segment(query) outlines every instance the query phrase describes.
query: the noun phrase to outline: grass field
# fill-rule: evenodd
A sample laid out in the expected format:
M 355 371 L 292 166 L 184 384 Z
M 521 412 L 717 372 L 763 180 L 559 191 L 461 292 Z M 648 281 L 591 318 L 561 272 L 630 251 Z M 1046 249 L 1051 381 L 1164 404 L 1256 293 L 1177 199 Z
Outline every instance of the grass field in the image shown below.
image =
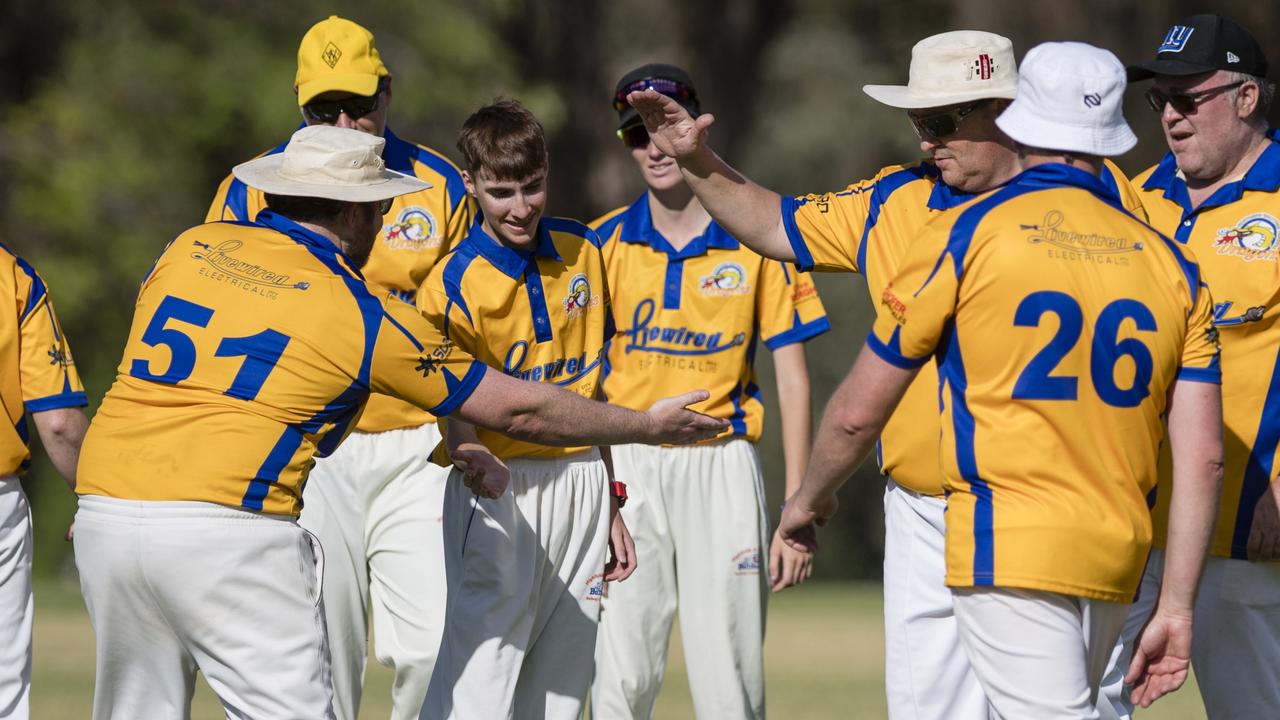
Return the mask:
M 767 694 L 770 717 L 784 720 L 873 719 L 886 717 L 883 689 L 881 605 L 880 586 L 872 584 L 813 584 L 772 597 L 766 645 Z M 35 655 L 33 675 L 32 717 L 39 719 L 88 718 L 92 704 L 94 644 L 91 628 L 76 586 L 66 582 L 39 584 L 36 589 Z M 661 720 L 694 719 L 679 639 L 674 637 L 667 678 L 655 716 Z M 1144 720 L 1200 720 L 1205 716 L 1192 684 L 1138 715 Z M 390 671 L 371 660 L 361 714 L 363 718 L 381 719 L 389 716 Z M 213 720 L 224 717 L 213 695 L 201 681 L 192 715 L 193 720 Z

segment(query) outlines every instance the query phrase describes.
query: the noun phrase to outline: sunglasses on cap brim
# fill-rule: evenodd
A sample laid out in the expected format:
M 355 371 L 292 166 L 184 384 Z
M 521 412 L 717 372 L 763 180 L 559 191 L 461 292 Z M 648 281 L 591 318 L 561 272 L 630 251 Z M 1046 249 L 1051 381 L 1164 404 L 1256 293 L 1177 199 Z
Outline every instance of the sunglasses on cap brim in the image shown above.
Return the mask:
M 618 90 L 613 103 L 614 110 L 620 112 L 629 107 L 627 96 L 633 92 L 652 89 L 659 93 L 685 103 L 695 103 L 697 99 L 696 92 L 691 88 L 677 81 L 665 78 L 644 78 L 630 83 Z
M 922 138 L 944 139 L 958 132 L 960 125 L 963 120 L 990 100 L 984 99 L 966 105 L 923 115 L 917 115 L 907 114 L 918 136 Z
M 341 114 L 345 114 L 352 120 L 357 120 L 377 110 L 385 87 L 385 81 L 380 81 L 374 95 L 366 96 L 354 96 L 333 100 L 314 100 L 304 105 L 302 109 L 305 115 L 313 121 L 328 124 L 336 123 Z

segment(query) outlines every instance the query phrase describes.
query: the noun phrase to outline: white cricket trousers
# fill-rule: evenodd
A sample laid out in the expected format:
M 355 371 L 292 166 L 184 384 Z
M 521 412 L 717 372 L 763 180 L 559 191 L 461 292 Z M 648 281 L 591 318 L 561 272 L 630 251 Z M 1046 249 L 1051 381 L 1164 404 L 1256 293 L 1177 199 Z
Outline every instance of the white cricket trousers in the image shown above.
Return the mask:
M 884 579 L 885 667 L 887 706 L 890 720 L 988 720 L 990 706 L 960 640 L 951 589 L 945 585 L 945 499 L 916 493 L 887 478 L 884 499 L 885 520 Z
M 697 717 L 703 720 L 761 718 L 765 716 L 763 645 L 769 584 L 765 560 L 769 532 L 761 473 L 753 442 L 737 438 L 691 447 L 615 446 L 612 451 L 616 479 L 627 483 L 629 499 L 621 511 L 636 544 L 638 567 L 627 581 L 610 585 L 602 604 L 600 634 L 596 650 L 596 673 L 592 688 L 592 716 L 599 719 L 650 718 L 663 680 L 672 625 L 678 607 L 690 689 Z
M 0 476 L 0 720 L 26 720 L 29 716 L 29 698 L 32 656 L 32 628 L 33 614 L 32 581 L 32 528 L 28 503 L 17 476 Z
M 1280 716 L 1280 563 L 1208 557 L 1202 576 L 1193 619 L 1192 666 L 1209 720 L 1256 720 Z M 1115 717 L 1128 718 L 1134 709 L 1122 679 L 1129 665 L 1137 635 L 1153 613 L 1162 583 L 1165 552 L 1152 548 L 1136 602 L 1133 604 L 1103 688 Z
M 137 501 L 81 495 L 75 521 L 75 557 L 84 598 L 96 637 L 96 672 L 93 720 L 162 720 L 189 718 L 196 671 L 201 671 L 231 720 L 312 720 L 332 718 L 329 667 L 320 594 L 323 560 L 314 537 L 291 519 L 202 502 Z
M 326 568 L 323 581 L 324 604 L 333 672 L 334 710 L 338 720 L 357 720 L 368 649 L 368 617 L 372 614 L 374 651 L 379 662 L 394 669 L 391 720 L 412 720 L 418 717 L 435 663 L 444 617 L 446 592 L 441 521 L 444 491 L 449 469 L 432 463 L 428 457 L 441 438 L 435 423 L 377 433 L 353 432 L 331 456 L 317 460 L 304 489 L 300 524 L 317 536 L 325 552 Z
M 443 643 L 421 715 L 424 720 L 501 720 L 506 719 L 579 720 L 591 677 L 608 541 L 610 507 L 606 469 L 595 449 L 558 459 L 508 459 L 512 479 L 507 491 L 498 499 L 477 499 L 462 483 L 461 472 L 451 472 L 445 496 L 444 538 L 449 589 Z
M 991 587 L 953 589 L 955 611 L 961 640 L 978 679 L 992 707 L 992 717 L 1007 720 L 1097 720 L 1098 689 L 1113 648 L 1127 615 L 1129 605 L 1049 592 Z

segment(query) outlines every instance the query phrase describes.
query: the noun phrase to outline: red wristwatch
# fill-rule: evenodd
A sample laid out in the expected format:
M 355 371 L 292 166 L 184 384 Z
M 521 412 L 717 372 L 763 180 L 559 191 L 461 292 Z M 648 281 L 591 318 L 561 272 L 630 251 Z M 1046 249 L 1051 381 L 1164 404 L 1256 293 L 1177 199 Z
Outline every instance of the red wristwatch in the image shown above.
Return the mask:
M 612 496 L 616 498 L 618 502 L 618 507 L 622 508 L 625 504 L 628 497 L 625 483 L 616 481 L 610 481 L 610 489 Z

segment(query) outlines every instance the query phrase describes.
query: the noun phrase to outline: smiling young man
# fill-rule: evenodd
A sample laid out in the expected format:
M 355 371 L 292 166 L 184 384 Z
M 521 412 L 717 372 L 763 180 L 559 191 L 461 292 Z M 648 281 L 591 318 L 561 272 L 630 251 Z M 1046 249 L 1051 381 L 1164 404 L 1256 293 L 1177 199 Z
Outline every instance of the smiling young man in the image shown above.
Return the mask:
M 602 237 L 618 337 L 610 344 L 604 387 L 606 396 L 627 407 L 642 407 L 667 391 L 706 386 L 713 395 L 699 408 L 731 422 L 733 428 L 719 440 L 690 448 L 623 446 L 613 448 L 618 479 L 627 483 L 630 499 L 622 512 L 636 540 L 638 569 L 629 583 L 611 588 L 601 605 L 601 624 L 591 696 L 595 718 L 649 718 L 662 683 L 671 629 L 678 605 L 693 701 L 700 718 L 758 718 L 764 715 L 763 643 L 768 592 L 801 583 L 810 573 L 812 554 L 793 550 L 775 536 L 770 543 L 763 481 L 755 447 L 762 430 L 764 409 L 753 367 L 758 341 L 773 351 L 782 419 L 787 495 L 798 489 L 809 447 L 810 403 L 804 343 L 830 327 L 811 277 L 743 247 L 709 216 L 685 181 L 676 162 L 656 148 L 626 97 L 632 89 L 653 87 L 698 114 L 697 91 L 684 69 L 653 63 L 628 72 L 618 83 L 613 98 L 621 136 L 648 190 L 628 206 L 612 211 L 592 224 Z
M 621 483 L 613 483 L 607 448 L 548 446 L 521 441 L 450 420 L 444 428 L 450 455 L 460 448 L 488 451 L 510 469 L 479 483 L 464 474 L 464 462 L 453 472 L 445 494 L 445 554 L 449 586 L 444 637 L 422 718 L 538 718 L 572 720 L 580 717 L 591 676 L 603 583 L 627 578 L 634 568 L 634 547 L 618 510 L 626 495 Z M 502 101 L 476 111 L 465 123 L 459 137 L 466 185 L 480 211 L 470 233 L 432 273 L 419 296 L 419 306 L 456 346 L 510 376 L 558 386 L 589 398 L 598 395 L 606 340 L 613 332 L 605 270 L 597 234 L 577 221 L 545 217 L 548 162 L 543 129 L 533 115 L 516 101 Z
M 360 702 L 371 614 L 376 658 L 394 669 L 392 720 L 415 718 L 427 688 L 441 634 L 445 599 L 441 529 L 441 509 L 446 471 L 430 461 L 426 450 L 440 441 L 434 418 L 422 409 L 385 395 L 372 395 L 351 437 L 331 456 L 319 459 L 307 487 L 301 525 L 318 535 L 328 562 L 323 580 L 338 720 L 355 720 Z M 310 27 L 297 49 L 296 98 L 304 123 L 354 129 L 386 140 L 382 156 L 388 168 L 423 180 L 430 186 L 395 198 L 384 208 L 367 264 L 361 264 L 364 277 L 394 291 L 398 298 L 410 303 L 430 269 L 466 232 L 471 215 L 459 171 L 440 153 L 397 137 L 387 126 L 392 96 L 392 78 L 366 28 L 335 15 Z M 262 192 L 229 175 L 214 200 L 206 220 L 252 221 L 265 204 Z M 282 152 L 284 143 L 264 154 Z
M 1189 655 L 1210 720 L 1273 717 L 1280 700 L 1280 466 L 1275 462 L 1280 434 L 1280 243 L 1280 144 L 1267 126 L 1267 114 L 1275 91 L 1261 47 L 1249 31 L 1221 15 L 1195 15 L 1168 29 L 1154 59 L 1128 68 L 1130 81 L 1154 80 L 1145 95 L 1158 116 L 1170 150 L 1159 163 L 1133 179 L 1153 226 L 1193 251 L 1216 302 L 1214 315 L 1222 349 L 1222 387 L 1226 458 L 1225 478 L 1215 533 L 1196 606 L 1195 644 Z M 1158 594 L 1165 551 L 1169 497 L 1166 466 L 1155 500 L 1156 539 L 1142 586 L 1123 636 L 1126 657 Z M 1127 693 L 1122 692 L 1118 671 L 1112 673 L 1108 691 L 1122 717 L 1133 708 Z

